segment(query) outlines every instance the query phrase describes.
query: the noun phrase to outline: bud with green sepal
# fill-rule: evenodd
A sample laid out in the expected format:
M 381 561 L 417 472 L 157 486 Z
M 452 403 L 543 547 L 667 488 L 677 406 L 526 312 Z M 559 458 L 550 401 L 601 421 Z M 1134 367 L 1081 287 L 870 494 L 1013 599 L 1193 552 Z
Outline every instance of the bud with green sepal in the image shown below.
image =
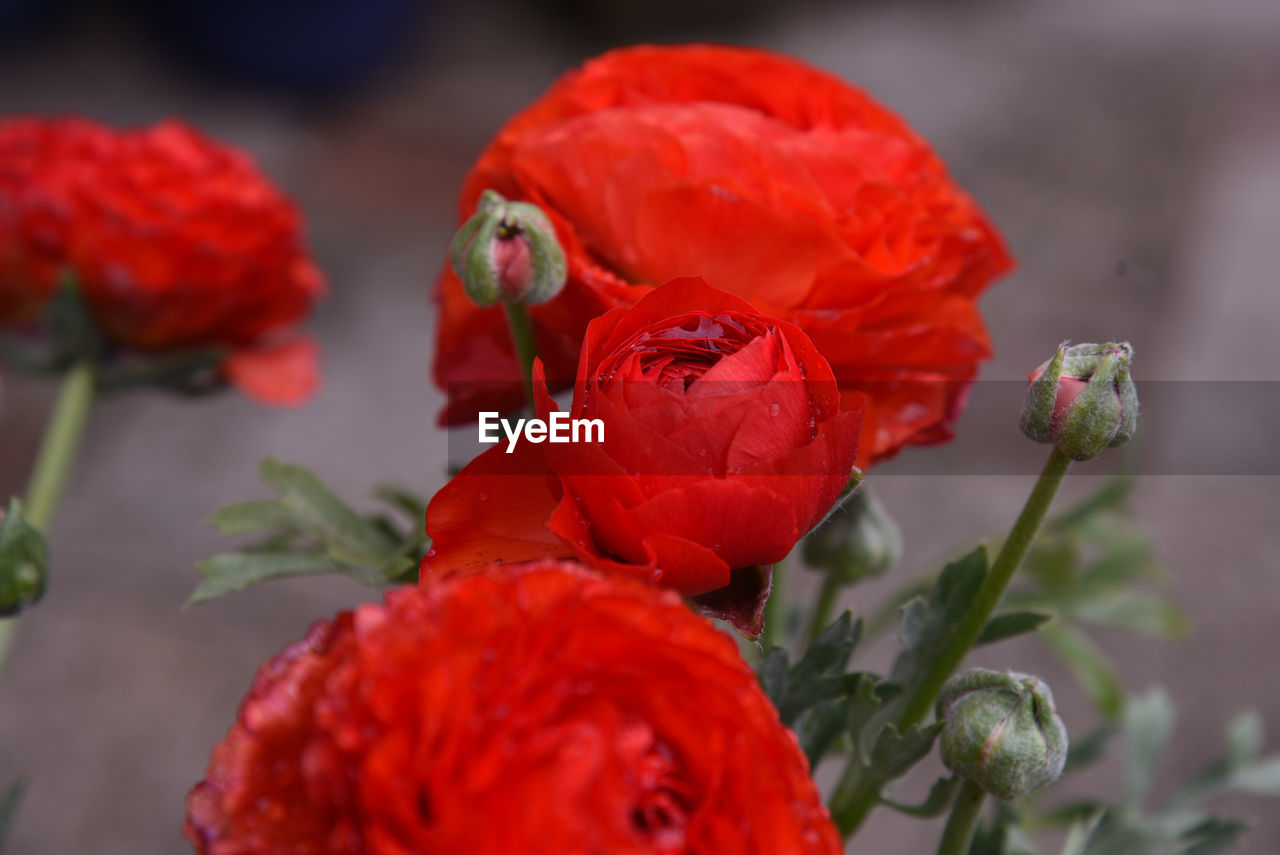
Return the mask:
M 1138 397 L 1130 373 L 1133 350 L 1128 343 L 1083 344 L 1068 347 L 1064 342 L 1053 357 L 1029 376 L 1029 384 L 1020 417 L 1021 428 L 1027 436 L 1039 442 L 1051 443 L 1074 460 L 1090 460 L 1105 448 L 1124 445 L 1137 433 Z
M 482 194 L 476 213 L 464 223 L 451 241 L 449 249 L 451 266 L 462 281 L 468 295 L 480 306 L 489 306 L 501 301 L 509 303 L 540 304 L 554 298 L 564 286 L 567 276 L 566 256 L 556 237 L 554 226 L 544 212 L 534 204 L 509 201 L 494 191 L 488 190 Z
M 1002 801 L 1016 801 L 1040 786 L 1053 782 L 1061 775 L 1067 754 L 1068 738 L 1064 724 L 1055 711 L 1051 689 L 1037 677 L 1010 672 L 1004 673 L 983 669 L 970 669 L 949 679 L 938 696 L 936 711 L 943 725 L 940 736 L 940 749 L 945 766 Z
M 876 496 L 864 487 L 853 493 L 843 505 L 831 513 L 804 541 L 804 555 L 806 562 L 831 574 L 845 584 L 852 584 L 863 579 L 882 575 L 900 559 L 903 547 L 901 530 Z
M 48 565 L 46 544 L 39 532 L 26 521 L 19 499 L 12 498 L 6 511 L 0 519 L 0 617 L 11 617 L 41 599 L 45 591 Z

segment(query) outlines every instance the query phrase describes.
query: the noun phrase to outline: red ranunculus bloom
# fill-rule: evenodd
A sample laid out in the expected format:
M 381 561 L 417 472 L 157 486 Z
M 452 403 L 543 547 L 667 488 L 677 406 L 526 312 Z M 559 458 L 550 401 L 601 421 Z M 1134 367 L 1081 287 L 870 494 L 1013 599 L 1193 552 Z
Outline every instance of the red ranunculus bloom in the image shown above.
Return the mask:
M 434 547 L 423 563 L 424 574 L 495 560 L 574 555 L 591 567 L 653 581 L 693 596 L 730 589 L 713 598 L 716 607 L 737 611 L 734 622 L 746 632 L 758 632 L 758 611 L 768 587 L 767 565 L 782 559 L 831 507 L 849 480 L 855 459 L 862 410 L 860 401 L 842 403 L 831 369 L 808 338 L 794 325 L 761 315 L 749 302 L 692 278 L 672 280 L 629 307 L 613 310 L 588 324 L 580 358 L 571 418 L 601 420 L 604 442 L 546 443 L 497 444 L 470 464 L 432 499 L 426 519 Z M 554 403 L 544 393 L 537 409 L 547 421 Z
M 21 118 L 0 123 L 0 324 L 13 328 L 34 325 L 65 273 L 72 275 L 99 331 L 114 345 L 134 352 L 226 351 L 223 373 L 249 395 L 273 403 L 301 403 L 318 381 L 314 344 L 289 333 L 323 291 L 323 280 L 303 247 L 299 214 L 242 153 L 221 145 L 173 120 L 146 129 L 118 132 L 84 120 Z
M 940 158 L 903 121 L 854 87 L 794 59 L 755 49 L 696 45 L 672 47 L 645 46 L 612 51 L 561 78 L 545 95 L 504 126 L 464 180 L 459 215 L 469 217 L 486 188 L 546 209 L 569 256 L 569 281 L 559 298 L 533 309 L 543 359 L 553 382 L 569 379 L 586 323 L 610 308 L 632 303 L 656 284 L 680 275 L 694 275 L 748 298 L 763 312 L 791 320 L 811 337 L 845 389 L 864 389 L 869 397 L 861 464 L 890 456 L 905 445 L 946 440 L 978 362 L 989 355 L 988 339 L 975 302 L 989 281 L 1012 266 L 1001 239 L 978 207 L 951 181 Z M 519 374 L 499 308 L 477 309 L 447 265 L 440 278 L 435 378 L 450 396 L 442 421 L 452 424 L 520 404 Z
M 629 581 L 596 576 L 570 563 L 545 562 L 527 567 L 495 566 L 484 573 L 394 590 L 382 606 L 367 605 L 322 624 L 261 669 L 228 737 L 215 749 L 206 779 L 188 795 L 185 835 L 202 855 L 428 855 L 432 853 L 584 855 L 777 855 L 836 855 L 842 848 L 793 735 L 785 728 L 731 639 L 685 608 L 675 596 Z

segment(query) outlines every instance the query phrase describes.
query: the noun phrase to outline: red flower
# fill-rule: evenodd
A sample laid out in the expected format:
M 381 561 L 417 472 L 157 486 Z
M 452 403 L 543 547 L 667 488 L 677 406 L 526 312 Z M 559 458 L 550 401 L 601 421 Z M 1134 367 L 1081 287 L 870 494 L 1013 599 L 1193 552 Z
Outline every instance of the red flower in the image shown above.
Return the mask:
M 649 293 L 630 308 L 616 309 L 591 322 L 586 331 L 570 417 L 603 422 L 603 441 L 560 444 L 498 444 L 471 463 L 432 499 L 426 519 L 434 548 L 423 563 L 424 574 L 495 560 L 574 555 L 593 568 L 652 580 L 691 596 L 723 590 L 734 581 L 732 604 L 717 596 L 717 609 L 736 612 L 735 621 L 744 631 L 756 632 L 769 574 L 758 567 L 781 560 L 831 507 L 851 477 L 857 446 L 862 406 L 842 407 L 831 368 L 797 327 L 759 314 L 747 301 L 692 279 L 676 279 Z M 547 422 L 554 404 L 544 392 L 537 408 Z
M 940 159 L 904 122 L 851 85 L 790 58 L 754 49 L 697 45 L 674 47 L 645 46 L 612 51 L 561 78 L 544 96 L 503 126 L 464 181 L 459 208 L 465 220 L 486 188 L 546 209 L 569 256 L 569 282 L 559 298 L 533 309 L 543 359 L 554 382 L 569 379 L 587 321 L 611 308 L 633 303 L 654 285 L 679 275 L 694 275 L 748 298 L 763 312 L 791 320 L 811 337 L 846 389 L 865 389 L 869 397 L 862 461 L 883 459 L 908 444 L 944 441 L 978 361 L 989 356 L 988 340 L 975 300 L 988 283 L 1012 265 L 1000 238 L 978 207 L 950 180 Z M 473 419 L 479 410 L 511 409 L 520 403 L 519 375 L 499 309 L 475 308 L 446 264 L 440 278 L 435 378 L 450 396 L 442 421 L 453 424 Z
M 176 121 L 141 130 L 119 132 L 79 119 L 51 120 L 28 118 L 0 122 L 0 325 L 29 326 L 37 320 L 65 271 L 72 273 L 96 326 L 109 342 L 132 351 L 225 350 L 237 355 L 238 369 L 226 373 L 249 394 L 272 403 L 301 403 L 317 384 L 313 346 L 287 343 L 287 329 L 303 317 L 323 290 L 322 278 L 303 248 L 297 210 L 269 184 L 244 154 L 216 143 Z
M 635 583 L 599 577 L 567 563 L 546 562 L 528 567 L 500 566 L 479 575 L 394 590 L 382 606 L 367 605 L 322 624 L 261 669 L 228 737 L 215 749 L 205 780 L 188 795 L 185 835 L 202 855 L 305 855 L 441 853 L 583 855 L 839 854 L 841 846 L 793 735 L 783 725 L 732 641 L 669 595 Z

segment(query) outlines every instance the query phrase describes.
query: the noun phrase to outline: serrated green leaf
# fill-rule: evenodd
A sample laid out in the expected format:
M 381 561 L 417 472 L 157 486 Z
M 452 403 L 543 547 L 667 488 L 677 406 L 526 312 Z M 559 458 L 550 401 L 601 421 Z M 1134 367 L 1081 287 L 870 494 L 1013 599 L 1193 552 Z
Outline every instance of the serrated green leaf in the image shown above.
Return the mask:
M 238 534 L 274 531 L 284 532 L 297 530 L 292 514 L 282 503 L 276 500 L 252 500 L 225 506 L 214 512 L 207 521 L 208 525 L 217 529 L 224 534 Z
M 260 477 L 280 495 L 280 501 L 289 512 L 299 529 L 325 546 L 331 557 L 340 562 L 378 566 L 398 545 L 339 499 L 318 477 L 305 468 L 268 458 L 260 466 Z
M 789 656 L 785 648 L 779 647 L 773 647 L 766 653 L 763 661 L 758 670 L 758 676 L 762 687 L 776 708 L 780 705 L 787 687 L 787 680 L 790 667 Z
M 883 727 L 872 753 L 867 773 L 877 782 L 886 783 L 900 777 L 928 754 L 942 726 L 941 721 L 928 725 L 914 725 L 902 734 L 894 724 Z
M 197 563 L 197 568 L 204 579 L 187 600 L 186 606 L 193 605 L 243 590 L 259 582 L 294 576 L 314 575 L 341 571 L 317 555 L 305 553 L 269 553 L 233 552 L 216 555 Z
M 1090 638 L 1079 631 L 1059 623 L 1052 623 L 1043 628 L 1039 636 L 1064 663 L 1101 713 L 1109 720 L 1116 721 L 1121 717 L 1125 704 L 1125 691 L 1122 680 L 1107 656 Z
M 1137 807 L 1149 790 L 1174 727 L 1174 711 L 1168 695 L 1163 690 L 1157 689 L 1130 701 L 1125 710 L 1123 727 L 1126 753 L 1122 779 L 1122 804 Z
M 1034 632 L 1052 619 L 1053 615 L 1041 612 L 1023 611 L 997 615 L 990 620 L 976 641 L 974 646 L 980 646 L 990 644 L 1023 634 Z
M 961 780 L 957 776 L 937 779 L 930 789 L 924 801 L 918 804 L 906 804 L 890 799 L 881 797 L 880 802 L 900 813 L 919 818 L 933 818 L 941 815 L 950 808 Z
M 820 703 L 813 707 L 801 720 L 796 732 L 797 738 L 809 761 L 810 769 L 815 769 L 827 751 L 840 737 L 846 729 L 851 698 L 842 697 Z
M 856 686 L 856 678 L 843 672 L 861 634 L 861 622 L 854 623 L 849 612 L 845 612 L 815 639 L 794 667 L 789 668 L 781 678 L 771 670 L 766 689 L 775 700 L 779 715 L 784 724 L 792 727 L 805 711 L 820 703 L 847 695 Z M 771 652 L 765 663 L 766 668 L 777 670 L 779 661 Z

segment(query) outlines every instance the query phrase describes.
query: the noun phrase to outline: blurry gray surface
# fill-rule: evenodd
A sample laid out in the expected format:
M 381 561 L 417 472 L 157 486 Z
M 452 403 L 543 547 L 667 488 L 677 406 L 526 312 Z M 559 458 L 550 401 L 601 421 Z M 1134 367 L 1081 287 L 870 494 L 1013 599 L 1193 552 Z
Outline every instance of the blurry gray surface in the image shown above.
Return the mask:
M 371 595 L 352 584 L 329 580 L 276 583 L 184 613 L 178 608 L 196 580 L 191 563 L 227 545 L 199 522 L 219 504 L 260 494 L 254 463 L 269 453 L 312 466 L 347 496 L 364 496 L 375 481 L 394 477 L 426 493 L 441 484 L 446 437 L 433 426 L 439 397 L 427 380 L 432 323 L 428 294 L 451 228 L 458 180 L 490 132 L 584 53 L 546 24 L 510 10 L 498 30 L 481 12 L 455 13 L 438 22 L 420 53 L 359 98 L 319 112 L 194 81 L 154 57 L 127 27 L 82 28 L 42 49 L 0 60 L 0 113 L 74 111 L 125 124 L 179 115 L 248 150 L 306 208 L 314 247 L 332 282 L 332 295 L 311 326 L 326 350 L 325 391 L 300 412 L 266 411 L 232 395 L 194 402 L 132 393 L 99 406 L 52 537 L 57 570 L 49 596 L 25 622 L 0 688 L 0 774 L 27 773 L 32 784 L 12 839 L 13 853 L 179 853 L 183 794 L 201 775 L 257 665 L 316 619 Z M 1059 339 L 1130 338 L 1137 348 L 1137 378 L 1280 380 L 1275 340 L 1280 314 L 1275 259 L 1280 213 L 1280 9 L 1272 0 L 1216 3 L 1086 0 L 1077 3 L 823 4 L 734 39 L 788 50 L 866 87 L 925 133 L 1005 231 L 1021 266 L 983 300 L 998 355 L 983 376 L 1013 380 L 1044 359 Z M 1254 704 L 1271 727 L 1269 749 L 1280 748 L 1280 693 L 1273 654 L 1280 639 L 1280 549 L 1274 524 L 1280 479 L 1259 477 L 1148 477 L 1139 484 L 1139 513 L 1178 575 L 1177 595 L 1196 621 L 1194 639 L 1180 646 L 1104 637 L 1132 686 L 1168 685 L 1180 706 L 1179 737 L 1165 773 L 1183 776 L 1214 753 L 1230 711 Z M 1028 477 L 875 476 L 870 477 L 908 537 L 903 573 L 929 566 L 972 539 L 1008 526 L 1031 482 Z M 4 377 L 0 495 L 20 490 L 53 392 L 47 383 Z M 1092 725 L 1090 708 L 1034 643 L 1016 642 L 982 650 L 975 663 L 1038 672 L 1050 680 L 1072 730 Z M 938 829 L 876 813 L 853 851 L 880 853 L 931 852 Z M 1280 824 L 1271 805 L 1240 798 L 1227 807 L 1260 821 L 1243 852 L 1280 852 Z M 970 411 L 961 430 L 1005 432 L 1017 443 L 1012 413 Z M 855 607 L 894 585 L 892 578 L 853 593 Z M 1148 441 L 1159 442 L 1162 425 L 1143 423 Z M 1092 479 L 1072 478 L 1068 495 L 1089 488 Z M 1089 782 L 1111 787 L 1105 767 Z

